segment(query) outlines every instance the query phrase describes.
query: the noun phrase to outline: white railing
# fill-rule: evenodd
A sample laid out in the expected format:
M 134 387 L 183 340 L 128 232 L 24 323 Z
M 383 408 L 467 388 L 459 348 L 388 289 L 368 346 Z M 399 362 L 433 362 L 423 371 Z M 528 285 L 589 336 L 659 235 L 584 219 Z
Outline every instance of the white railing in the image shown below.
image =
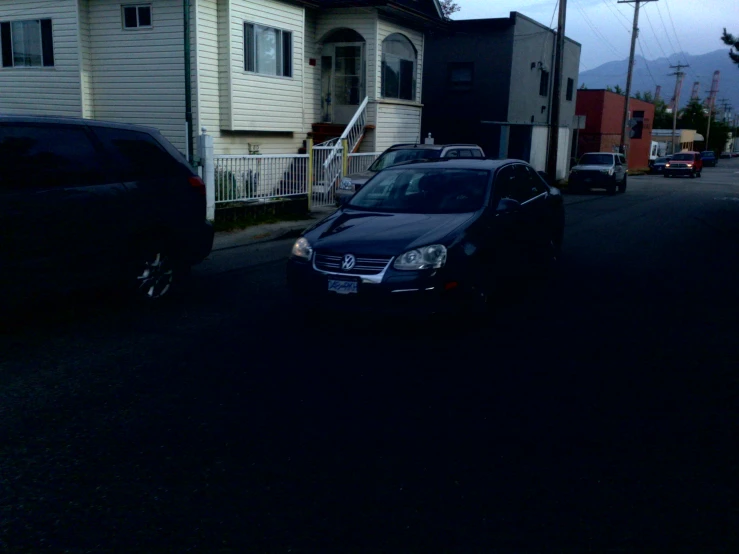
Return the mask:
M 335 191 L 343 175 L 343 149 L 340 142 L 338 142 L 338 152 L 335 146 L 313 146 L 313 195 L 312 202 L 314 206 L 330 206 L 334 204 L 334 197 Z
M 373 153 L 350 153 L 348 156 L 348 163 L 347 174 L 350 175 L 366 171 L 369 167 L 379 156 L 382 152 L 377 152 Z
M 285 155 L 228 155 L 214 156 L 215 203 L 243 201 L 252 201 L 307 194 L 308 154 Z
M 366 110 L 368 103 L 368 97 L 365 97 L 352 118 L 338 139 L 333 139 L 322 144 L 322 146 L 333 146 L 335 151 L 328 157 L 326 163 L 330 163 L 340 153 L 344 139 L 347 141 L 348 152 L 352 153 L 365 132 L 366 118 L 367 117 Z M 328 144 L 335 140 L 334 145 Z

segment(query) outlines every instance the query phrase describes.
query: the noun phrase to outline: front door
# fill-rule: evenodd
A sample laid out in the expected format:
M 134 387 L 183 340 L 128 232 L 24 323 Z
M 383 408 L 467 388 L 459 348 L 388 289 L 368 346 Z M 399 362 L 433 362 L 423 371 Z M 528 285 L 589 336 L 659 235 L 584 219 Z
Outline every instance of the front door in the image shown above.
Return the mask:
M 364 65 L 364 43 L 330 43 L 323 46 L 321 69 L 322 79 L 322 102 L 324 121 L 339 124 L 348 124 L 364 97 Z

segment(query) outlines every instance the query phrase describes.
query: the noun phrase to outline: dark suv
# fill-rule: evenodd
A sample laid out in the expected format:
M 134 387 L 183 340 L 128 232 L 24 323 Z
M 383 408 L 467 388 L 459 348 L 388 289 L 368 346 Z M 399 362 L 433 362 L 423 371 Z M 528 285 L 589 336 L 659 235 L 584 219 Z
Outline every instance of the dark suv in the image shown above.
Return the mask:
M 421 144 L 398 144 L 392 146 L 383 152 L 369 167 L 366 171 L 349 175 L 343 178 L 336 193 L 336 205 L 349 198 L 357 191 L 371 178 L 381 170 L 394 165 L 414 160 L 424 159 L 429 160 L 441 158 L 484 158 L 485 154 L 480 146 L 471 144 L 449 144 L 443 145 Z
M 1 296 L 49 291 L 84 289 L 103 283 L 125 284 L 145 298 L 160 298 L 168 293 L 190 266 L 203 260 L 210 252 L 213 240 L 213 227 L 206 221 L 205 185 L 180 153 L 156 130 L 137 126 L 78 119 L 0 116 L 0 278 Z

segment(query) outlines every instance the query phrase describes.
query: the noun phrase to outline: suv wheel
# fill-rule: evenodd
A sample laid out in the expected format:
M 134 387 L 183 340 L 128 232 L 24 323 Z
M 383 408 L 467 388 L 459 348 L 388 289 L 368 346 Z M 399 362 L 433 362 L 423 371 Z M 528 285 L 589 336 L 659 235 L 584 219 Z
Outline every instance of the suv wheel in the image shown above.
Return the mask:
M 617 186 L 615 180 L 611 182 L 606 186 L 606 190 L 607 194 L 612 195 L 616 193 Z
M 625 193 L 627 188 L 627 176 L 624 176 L 623 181 L 619 184 L 618 188 L 618 192 L 621 193 Z
M 182 268 L 165 247 L 155 246 L 144 250 L 135 263 L 134 280 L 132 284 L 138 297 L 149 302 L 171 295 L 172 289 L 179 278 Z

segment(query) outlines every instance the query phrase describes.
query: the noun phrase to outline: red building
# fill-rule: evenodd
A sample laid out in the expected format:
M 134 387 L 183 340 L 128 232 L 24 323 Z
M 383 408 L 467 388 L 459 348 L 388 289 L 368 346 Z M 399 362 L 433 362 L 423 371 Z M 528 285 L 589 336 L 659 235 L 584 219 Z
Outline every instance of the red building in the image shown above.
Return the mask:
M 619 151 L 625 96 L 610 91 L 581 89 L 577 91 L 576 114 L 586 116 L 585 129 L 579 129 L 576 154 L 578 158 L 588 152 L 608 152 Z M 631 118 L 638 121 L 634 129 L 640 138 L 630 138 L 628 155 L 629 169 L 644 168 L 648 166 L 654 108 L 653 104 L 631 98 L 629 104 Z

